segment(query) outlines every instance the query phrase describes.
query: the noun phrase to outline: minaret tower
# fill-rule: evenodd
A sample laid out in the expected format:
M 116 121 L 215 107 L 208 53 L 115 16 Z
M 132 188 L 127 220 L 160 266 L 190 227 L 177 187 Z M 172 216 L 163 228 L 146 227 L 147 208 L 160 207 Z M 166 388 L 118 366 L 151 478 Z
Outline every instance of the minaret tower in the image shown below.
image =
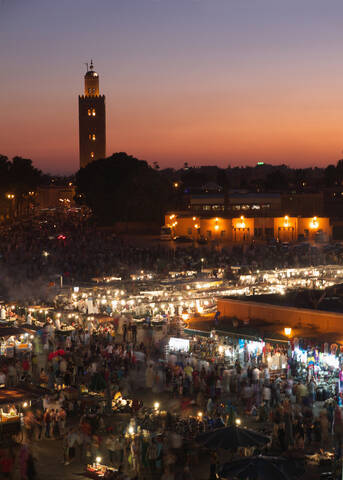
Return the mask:
M 91 61 L 89 68 L 87 63 L 87 71 L 84 77 L 84 95 L 79 95 L 79 141 L 80 163 L 80 168 L 85 167 L 88 163 L 101 158 L 105 158 L 106 154 L 106 138 L 105 105 L 105 96 L 99 94 L 99 75 L 94 70 L 93 62 Z

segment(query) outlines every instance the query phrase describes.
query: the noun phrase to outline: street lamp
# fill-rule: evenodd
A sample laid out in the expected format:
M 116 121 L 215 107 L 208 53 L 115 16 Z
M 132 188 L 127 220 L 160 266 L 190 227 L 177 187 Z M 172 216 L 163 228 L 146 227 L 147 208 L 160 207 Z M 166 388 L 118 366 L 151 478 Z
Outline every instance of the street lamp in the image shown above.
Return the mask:
M 13 215 L 13 204 L 15 197 L 15 195 L 11 193 L 7 193 L 9 194 L 6 194 L 6 198 L 11 201 L 10 205 L 10 209 L 9 214 L 11 218 Z

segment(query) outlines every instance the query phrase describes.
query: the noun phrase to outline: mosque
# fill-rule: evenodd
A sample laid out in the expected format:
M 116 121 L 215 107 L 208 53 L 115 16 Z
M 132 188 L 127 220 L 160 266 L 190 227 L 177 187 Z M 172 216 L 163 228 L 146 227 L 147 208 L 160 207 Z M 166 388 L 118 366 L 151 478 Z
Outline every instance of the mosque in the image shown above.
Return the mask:
M 79 96 L 79 148 L 80 168 L 83 168 L 91 162 L 101 158 L 105 158 L 106 154 L 106 134 L 105 95 L 100 95 L 99 84 L 99 75 L 94 69 L 93 61 L 88 65 L 87 63 L 87 71 L 84 77 L 84 94 Z

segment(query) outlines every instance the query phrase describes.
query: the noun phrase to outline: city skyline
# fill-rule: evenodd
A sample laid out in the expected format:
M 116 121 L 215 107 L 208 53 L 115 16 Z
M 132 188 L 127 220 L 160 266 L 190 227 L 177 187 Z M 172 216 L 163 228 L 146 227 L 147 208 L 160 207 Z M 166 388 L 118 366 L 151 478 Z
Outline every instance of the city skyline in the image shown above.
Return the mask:
M 236 2 L 227 0 L 133 0 L 128 2 L 99 0 L 96 10 L 89 0 L 62 1 L 57 4 L 51 1 L 35 0 L 27 3 L 3 0 L 0 4 L 0 43 L 5 46 L 2 57 L 2 127 L 0 133 L 1 153 L 10 157 L 17 155 L 32 158 L 37 168 L 54 173 L 72 173 L 78 169 L 78 120 L 77 97 L 83 90 L 82 82 L 86 67 L 83 63 L 93 58 L 101 79 L 101 89 L 106 94 L 108 153 L 123 151 L 150 162 L 158 161 L 161 167 L 181 167 L 185 161 L 192 165 L 254 165 L 259 161 L 275 164 L 284 163 L 292 167 L 323 166 L 337 162 L 343 153 L 343 97 L 341 91 L 343 69 L 340 54 L 343 37 L 340 24 L 343 5 L 335 0 L 328 5 L 318 0 L 293 1 L 277 5 L 270 0 Z

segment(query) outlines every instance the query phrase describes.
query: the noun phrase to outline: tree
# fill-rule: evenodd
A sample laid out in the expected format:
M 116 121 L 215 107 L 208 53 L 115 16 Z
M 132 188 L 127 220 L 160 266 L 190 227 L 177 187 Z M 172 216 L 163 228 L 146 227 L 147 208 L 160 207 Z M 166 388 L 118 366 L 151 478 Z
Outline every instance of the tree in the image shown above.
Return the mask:
M 10 194 L 14 196 L 10 200 L 11 204 L 10 209 L 13 213 L 15 209 L 18 215 L 22 213 L 24 203 L 29 197 L 29 192 L 35 191 L 41 179 L 41 172 L 32 165 L 32 160 L 15 156 L 10 162 L 6 156 L 0 155 L 0 197 L 1 203 L 5 201 L 5 211 L 9 206 L 8 202 L 9 200 L 7 196 Z
M 10 162 L 9 162 L 7 157 L 2 155 L 0 155 L 0 195 L 5 194 L 8 187 L 9 181 L 9 174 Z
M 328 187 L 332 187 L 335 185 L 337 176 L 336 175 L 336 167 L 333 165 L 329 165 L 324 169 L 325 185 Z
M 35 168 L 32 163 L 32 160 L 16 156 L 12 160 L 9 165 L 9 189 L 15 196 L 15 203 L 17 214 L 21 214 L 25 200 L 27 199 L 30 191 L 35 191 L 40 181 L 42 175 L 41 171 Z
M 91 208 L 96 217 L 104 224 L 111 224 L 116 221 L 160 221 L 167 208 L 172 195 L 172 189 L 170 183 L 159 171 L 152 168 L 144 161 L 139 160 L 122 152 L 114 154 L 110 157 L 92 162 L 77 172 L 76 177 L 77 193 L 75 197 Z
M 343 183 L 343 161 L 342 159 L 337 162 L 336 171 L 336 178 L 339 185 L 342 185 Z
M 289 179 L 281 170 L 280 168 L 269 173 L 266 178 L 266 185 L 269 191 L 270 190 L 287 190 L 288 186 Z

